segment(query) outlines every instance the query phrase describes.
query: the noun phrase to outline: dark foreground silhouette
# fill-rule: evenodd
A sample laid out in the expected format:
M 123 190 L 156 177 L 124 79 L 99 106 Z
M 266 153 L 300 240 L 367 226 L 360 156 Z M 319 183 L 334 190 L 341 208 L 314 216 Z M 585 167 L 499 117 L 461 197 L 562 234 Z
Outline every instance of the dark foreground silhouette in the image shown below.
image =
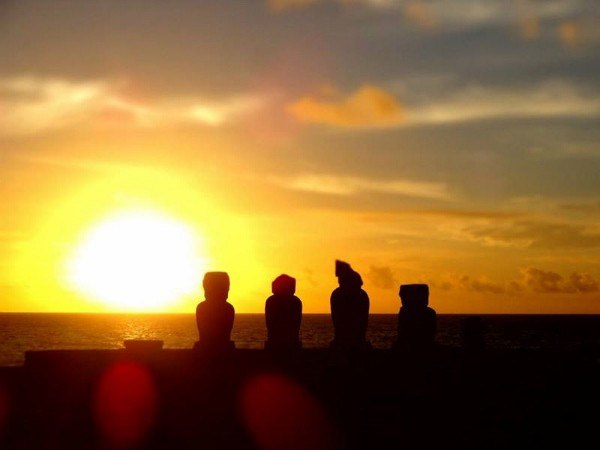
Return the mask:
M 425 359 L 404 358 L 402 351 L 372 350 L 367 358 L 337 366 L 330 349 L 303 349 L 291 363 L 280 363 L 263 350 L 236 349 L 219 358 L 204 350 L 168 349 L 145 352 L 118 350 L 27 352 L 25 367 L 0 368 L 0 384 L 3 418 L 0 427 L 0 448 L 17 449 L 413 449 L 498 449 L 589 448 L 596 440 L 599 371 L 596 352 L 488 351 L 476 358 L 463 354 L 462 349 L 438 348 Z

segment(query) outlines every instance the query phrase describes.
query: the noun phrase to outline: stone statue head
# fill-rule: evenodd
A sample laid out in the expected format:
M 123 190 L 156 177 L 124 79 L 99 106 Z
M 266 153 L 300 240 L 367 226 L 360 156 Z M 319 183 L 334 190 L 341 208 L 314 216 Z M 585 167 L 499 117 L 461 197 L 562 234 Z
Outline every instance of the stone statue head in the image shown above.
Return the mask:
M 228 297 L 228 293 L 230 285 L 230 280 L 228 274 L 225 272 L 208 272 L 204 275 L 203 282 L 203 286 L 205 294 L 205 299 L 208 301 L 226 301 Z
M 296 288 L 296 279 L 285 274 L 282 274 L 275 279 L 272 283 L 272 293 L 278 295 L 294 295 Z
M 429 288 L 427 284 L 404 284 L 400 286 L 399 295 L 401 299 L 401 305 L 408 307 L 427 307 L 428 303 L 429 293 Z
M 349 264 L 343 261 L 336 260 L 335 273 L 338 279 L 340 286 L 356 288 L 360 288 L 363 284 L 362 279 L 359 273 L 353 270 Z

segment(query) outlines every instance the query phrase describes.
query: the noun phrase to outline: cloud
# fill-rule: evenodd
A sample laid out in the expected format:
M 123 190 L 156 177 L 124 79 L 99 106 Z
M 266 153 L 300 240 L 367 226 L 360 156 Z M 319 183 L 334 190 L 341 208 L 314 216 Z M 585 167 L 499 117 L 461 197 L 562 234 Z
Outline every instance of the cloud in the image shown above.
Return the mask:
M 371 222 L 385 223 L 394 224 L 399 222 L 414 221 L 420 223 L 443 223 L 446 228 L 452 223 L 457 225 L 452 225 L 453 228 L 462 224 L 469 223 L 488 223 L 492 221 L 512 220 L 523 216 L 526 214 L 515 211 L 502 211 L 436 208 L 434 209 L 418 209 L 402 207 L 388 208 L 384 211 L 376 209 L 354 210 L 355 214 L 362 219 Z
M 371 127 L 396 125 L 404 121 L 404 113 L 403 108 L 394 96 L 382 89 L 376 86 L 365 84 L 352 93 L 345 97 L 329 98 L 329 96 L 305 96 L 287 105 L 286 111 L 299 121 L 309 123 L 330 125 L 340 127 Z
M 442 183 L 417 181 L 401 179 L 386 181 L 371 180 L 366 178 L 321 174 L 305 174 L 294 177 L 289 177 L 273 180 L 286 188 L 299 191 L 333 195 L 349 196 L 365 192 L 407 196 L 412 197 L 442 200 L 451 200 L 451 195 L 446 184 Z
M 424 28 L 430 28 L 437 25 L 442 25 L 448 28 L 470 28 L 501 24 L 510 25 L 517 23 L 526 18 L 531 23 L 537 23 L 541 20 L 552 20 L 584 14 L 588 10 L 594 7 L 593 1 L 567 0 L 522 1 L 502 2 L 494 0 L 267 0 L 266 4 L 269 9 L 276 12 L 314 6 L 318 4 L 336 4 L 342 7 L 365 8 L 376 13 L 389 14 L 397 14 L 409 21 Z
M 568 46 L 572 46 L 577 45 L 580 39 L 578 26 L 574 22 L 570 21 L 564 21 L 558 26 L 557 30 L 558 36 L 560 40 L 564 45 Z
M 100 109 L 101 105 L 106 103 L 106 98 L 111 94 L 111 88 L 106 82 L 98 81 L 73 82 L 57 79 L 41 79 L 33 77 L 14 77 L 16 78 L 0 79 L 0 132 L 4 134 L 18 134 L 45 131 L 66 126 L 84 121 Z
M 243 96 L 227 98 L 217 102 L 196 99 L 160 98 L 145 102 L 137 101 L 126 96 L 126 83 L 112 80 L 95 80 L 77 81 L 65 79 L 28 76 L 0 78 L 0 134 L 11 135 L 33 134 L 72 127 L 124 125 L 144 127 L 180 124 L 196 124 L 216 126 L 226 123 L 261 107 L 263 102 L 259 97 Z
M 188 114 L 183 114 L 188 116 L 192 121 L 196 121 L 210 125 L 221 125 L 239 117 L 260 109 L 263 104 L 263 100 L 254 96 L 244 96 L 242 97 L 236 97 L 219 102 L 194 102 L 188 108 Z
M 429 5 L 422 1 L 417 1 L 413 0 L 405 3 L 403 7 L 403 15 L 406 20 L 424 29 L 431 29 L 436 27 L 439 23 L 439 19 Z
M 600 284 L 590 273 L 573 272 L 567 277 L 555 272 L 532 267 L 528 267 L 521 270 L 521 277 L 515 280 L 503 281 L 495 281 L 485 277 L 474 278 L 468 275 L 451 275 L 442 280 L 431 284 L 443 290 L 450 290 L 455 289 L 486 294 L 499 294 L 513 295 L 527 291 L 545 294 L 563 294 L 567 293 L 580 294 L 597 293 L 600 289 Z
M 600 113 L 600 97 L 596 92 L 591 92 L 561 80 L 549 80 L 535 85 L 498 87 L 487 87 L 479 85 L 472 85 L 430 98 L 422 104 L 407 104 L 408 112 L 405 125 L 418 125 L 454 123 L 491 119 L 514 118 L 571 117 L 597 117 Z
M 538 20 L 547 20 L 562 17 L 573 14 L 581 9 L 580 1 L 558 0 L 532 1 L 524 2 L 515 1 L 507 3 L 494 0 L 425 0 L 424 2 L 440 20 L 450 26 L 468 26 L 472 27 L 496 24 L 512 24 L 525 15 Z
M 366 279 L 371 283 L 373 287 L 381 289 L 388 289 L 397 288 L 397 281 L 392 270 L 389 266 L 375 266 L 371 265 L 369 271 L 366 276 Z
M 569 282 L 576 292 L 586 293 L 595 292 L 599 292 L 600 285 L 598 281 L 593 278 L 590 274 L 586 273 L 582 273 L 574 272 L 569 276 Z
M 418 210 L 410 210 L 404 209 L 397 212 L 397 214 L 423 216 L 437 216 L 445 218 L 460 219 L 470 219 L 474 220 L 481 219 L 489 219 L 491 220 L 517 218 L 524 214 L 513 211 L 501 211 L 479 210 L 440 209 Z
M 600 40 L 600 31 L 598 27 L 598 22 L 599 21 L 585 17 L 579 20 L 565 20 L 559 23 L 555 30 L 559 41 L 565 47 L 574 47 L 589 44 L 597 44 Z
M 460 275 L 456 281 L 457 283 L 462 289 L 487 294 L 513 294 L 523 290 L 522 284 L 518 281 L 500 282 L 493 281 L 487 278 L 487 277 L 473 278 L 467 275 Z
M 442 84 L 428 90 L 423 86 L 400 82 L 396 83 L 397 90 L 401 91 L 405 97 L 402 103 L 391 93 L 375 86 L 365 85 L 343 98 L 333 90 L 303 97 L 288 104 L 286 108 L 287 112 L 300 122 L 327 125 L 337 127 L 366 129 L 374 127 L 412 127 L 470 122 L 485 120 L 558 117 L 581 118 L 591 118 L 600 116 L 600 96 L 595 91 L 558 79 L 529 85 L 497 87 L 475 84 L 457 88 Z M 419 98 L 415 93 L 426 91 L 426 97 Z
M 557 248 L 595 248 L 600 246 L 600 232 L 585 225 L 525 220 L 517 220 L 491 225 L 475 226 L 465 229 L 466 234 L 473 239 L 481 241 L 487 245 L 498 246 L 511 246 L 552 249 Z
M 539 269 L 530 267 L 523 270 L 524 283 L 532 290 L 539 293 L 593 293 L 599 291 L 600 285 L 590 274 L 586 273 L 573 272 L 567 279 L 556 272 L 546 271 Z

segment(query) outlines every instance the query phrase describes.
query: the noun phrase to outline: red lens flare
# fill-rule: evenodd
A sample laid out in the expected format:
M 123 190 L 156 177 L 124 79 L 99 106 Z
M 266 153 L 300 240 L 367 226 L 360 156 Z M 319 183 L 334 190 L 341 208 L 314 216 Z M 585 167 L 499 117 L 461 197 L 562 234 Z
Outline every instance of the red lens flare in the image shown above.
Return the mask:
M 132 362 L 120 362 L 109 367 L 103 375 L 97 387 L 94 402 L 94 414 L 96 425 L 103 438 L 115 445 L 122 446 L 129 446 L 137 443 L 144 439 L 154 423 L 156 418 L 158 400 L 156 387 L 152 377 L 146 368 L 139 364 Z
M 241 397 L 241 413 L 243 422 L 247 430 L 262 450 L 288 449 L 305 450 L 323 450 L 333 448 L 333 431 L 324 411 L 312 394 L 292 380 L 279 375 L 270 374 L 256 377 L 247 384 L 243 390 Z

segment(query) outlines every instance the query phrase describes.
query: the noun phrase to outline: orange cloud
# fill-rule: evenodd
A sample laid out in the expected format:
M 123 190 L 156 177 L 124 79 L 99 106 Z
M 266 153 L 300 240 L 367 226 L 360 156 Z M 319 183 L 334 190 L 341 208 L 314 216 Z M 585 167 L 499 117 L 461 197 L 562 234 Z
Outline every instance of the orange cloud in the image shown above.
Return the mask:
M 577 45 L 580 41 L 580 31 L 578 25 L 571 21 L 566 21 L 559 24 L 557 31 L 560 42 L 567 46 L 573 46 Z
M 584 45 L 598 44 L 600 41 L 600 20 L 593 18 L 588 18 L 575 21 L 571 20 L 567 20 L 560 23 L 556 29 L 557 36 L 562 45 L 566 47 L 574 47 Z
M 357 90 L 346 97 L 332 100 L 327 100 L 320 96 L 305 96 L 292 103 L 287 105 L 286 111 L 301 122 L 330 125 L 342 127 L 366 127 L 395 125 L 404 122 L 405 116 L 403 108 L 394 96 L 377 86 L 365 84 Z
M 434 14 L 430 7 L 429 7 L 420 1 L 410 1 L 403 7 L 403 14 L 405 19 L 425 29 L 431 29 L 436 27 L 438 23 L 437 17 Z

